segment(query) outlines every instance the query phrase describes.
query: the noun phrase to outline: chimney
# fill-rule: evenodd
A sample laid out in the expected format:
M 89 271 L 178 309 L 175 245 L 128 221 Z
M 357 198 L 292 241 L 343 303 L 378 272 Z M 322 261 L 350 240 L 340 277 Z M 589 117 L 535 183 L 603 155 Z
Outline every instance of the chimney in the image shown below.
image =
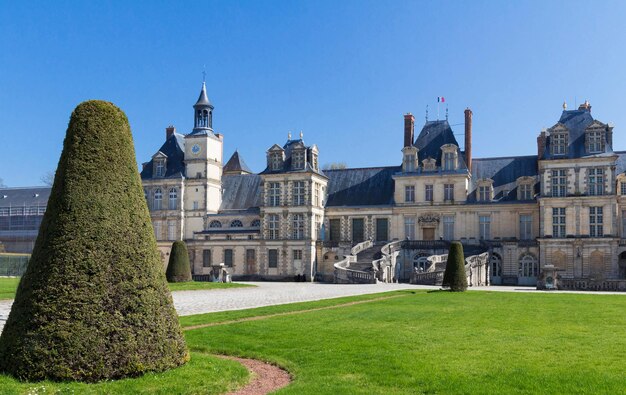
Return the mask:
M 465 116 L 465 143 L 464 147 L 465 151 L 465 159 L 468 170 L 471 172 L 472 167 L 472 116 L 473 114 L 470 108 L 466 108 L 464 112 Z
M 413 145 L 414 139 L 414 122 L 415 118 L 411 113 L 407 113 L 404 117 L 404 147 L 408 147 Z
M 540 132 L 540 134 L 537 138 L 538 156 L 538 160 L 541 160 L 545 150 L 546 146 L 546 139 L 547 141 L 546 133 L 545 129 Z
M 170 138 L 176 131 L 175 127 L 173 125 L 169 125 L 166 129 L 166 140 Z

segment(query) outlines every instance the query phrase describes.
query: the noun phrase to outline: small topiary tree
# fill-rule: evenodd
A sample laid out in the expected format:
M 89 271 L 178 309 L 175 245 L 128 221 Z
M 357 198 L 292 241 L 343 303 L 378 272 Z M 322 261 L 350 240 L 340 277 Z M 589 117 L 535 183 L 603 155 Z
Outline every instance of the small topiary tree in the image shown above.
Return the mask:
M 28 267 L 20 282 L 10 314 L 0 338 L 0 371 L 8 373 L 21 380 L 94 381 L 137 376 L 149 371 L 162 371 L 184 364 L 189 356 L 166 281 L 137 167 L 131 132 L 126 115 L 110 102 L 89 101 L 80 104 L 72 113 L 47 207 Z
M 467 291 L 467 279 L 465 269 L 465 262 L 463 248 L 462 244 L 459 242 L 452 242 L 449 251 L 442 285 L 450 288 L 450 291 L 459 292 Z
M 175 241 L 172 246 L 166 274 L 167 282 L 185 282 L 192 281 L 191 269 L 187 247 L 184 241 Z

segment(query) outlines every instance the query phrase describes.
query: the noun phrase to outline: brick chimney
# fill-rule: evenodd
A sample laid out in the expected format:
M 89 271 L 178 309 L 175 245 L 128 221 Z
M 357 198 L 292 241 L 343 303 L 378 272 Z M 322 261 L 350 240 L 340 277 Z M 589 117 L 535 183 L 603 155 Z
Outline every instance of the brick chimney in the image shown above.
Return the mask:
M 542 130 L 537 138 L 538 159 L 539 160 L 541 160 L 543 155 L 545 151 L 547 138 L 545 129 L 543 130 Z
M 415 118 L 411 113 L 407 113 L 409 114 L 404 115 L 404 147 L 412 146 L 414 141 L 414 122 Z
M 465 116 L 465 143 L 464 147 L 465 151 L 465 159 L 468 170 L 471 172 L 472 160 L 472 118 L 473 114 L 470 108 L 466 108 L 464 112 Z
M 172 125 L 168 125 L 170 126 L 166 127 L 166 140 L 170 138 L 176 131 L 175 127 Z

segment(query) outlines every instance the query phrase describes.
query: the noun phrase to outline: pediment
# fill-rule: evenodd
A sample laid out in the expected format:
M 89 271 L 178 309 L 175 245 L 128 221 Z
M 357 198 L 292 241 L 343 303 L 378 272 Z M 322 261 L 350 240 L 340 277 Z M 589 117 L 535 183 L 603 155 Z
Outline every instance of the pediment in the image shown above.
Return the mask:
M 162 152 L 163 151 L 159 151 L 151 157 L 154 159 L 167 159 L 167 155 Z

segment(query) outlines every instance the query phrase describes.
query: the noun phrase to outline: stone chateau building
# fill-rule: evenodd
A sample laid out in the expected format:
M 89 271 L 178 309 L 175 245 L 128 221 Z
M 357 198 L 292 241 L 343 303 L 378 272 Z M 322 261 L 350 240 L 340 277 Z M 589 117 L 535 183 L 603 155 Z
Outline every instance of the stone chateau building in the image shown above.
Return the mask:
M 332 280 L 336 264 L 350 254 L 351 248 L 368 239 L 378 248 L 369 259 L 376 259 L 381 246 L 396 241 L 389 281 L 408 281 L 414 272 L 427 269 L 429 256 L 445 253 L 449 240 L 459 240 L 470 250 L 489 253 L 488 278 L 492 284 L 536 285 L 546 265 L 553 265 L 566 288 L 626 289 L 626 151 L 613 151 L 613 126 L 593 118 L 588 101 L 571 111 L 565 108 L 553 126 L 538 133 L 536 155 L 487 158 L 472 158 L 472 110 L 466 109 L 463 151 L 447 120 L 427 121 L 417 134 L 413 114 L 404 115 L 403 147 L 399 147 L 398 166 L 327 170 L 321 170 L 318 147 L 304 143 L 303 136 L 289 137 L 284 144 L 273 144 L 266 150 L 267 166 L 260 174 L 251 171 L 237 151 L 223 164 L 223 136 L 213 129 L 213 109 L 204 84 L 194 107 L 194 128 L 189 134 L 179 134 L 173 126 L 166 127 L 165 141 L 140 171 L 158 245 L 166 260 L 172 241 L 182 239 L 187 242 L 195 276 L 209 275 L 221 263 L 234 278 L 292 279 L 299 274 L 308 279 Z M 28 191 L 12 188 L 0 190 L 0 239 L 11 245 L 7 235 L 30 220 L 19 218 L 41 210 L 38 200 L 48 192 L 33 188 L 32 200 Z M 16 193 L 22 193 L 23 202 L 15 202 Z

